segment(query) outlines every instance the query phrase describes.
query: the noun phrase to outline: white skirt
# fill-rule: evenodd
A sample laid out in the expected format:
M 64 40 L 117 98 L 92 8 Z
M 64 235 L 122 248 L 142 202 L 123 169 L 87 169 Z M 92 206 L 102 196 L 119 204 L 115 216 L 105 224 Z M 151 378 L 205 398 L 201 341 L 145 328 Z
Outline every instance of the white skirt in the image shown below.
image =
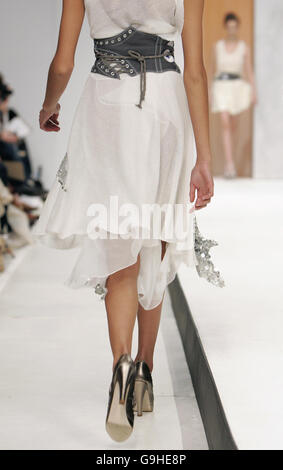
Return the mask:
M 181 262 L 194 267 L 197 263 L 194 250 L 194 213 L 189 202 L 190 175 L 195 162 L 195 147 L 192 127 L 182 75 L 173 70 L 161 73 L 147 72 L 146 94 L 141 109 L 134 105 L 139 102 L 140 77 L 122 74 L 120 80 L 94 73 L 88 75 L 74 118 L 66 154 L 60 173 L 61 179 L 56 177 L 33 233 L 42 243 L 55 248 L 63 249 L 81 246 L 79 256 L 67 282 L 72 287 L 92 286 L 96 288 L 96 293 L 107 294 L 106 281 L 109 275 L 136 262 L 139 254 L 141 263 L 137 284 L 140 303 L 145 309 L 151 309 L 160 304 L 167 285 L 173 280 Z M 187 225 L 185 238 L 179 239 L 174 231 L 169 237 L 164 229 L 168 221 L 161 220 L 162 232 L 155 236 L 150 225 L 149 233 L 126 239 L 127 235 L 136 233 L 143 227 L 140 222 L 115 226 L 111 217 L 94 223 L 94 206 L 99 204 L 110 214 L 114 197 L 119 210 L 127 204 L 141 211 L 145 204 L 162 206 L 166 204 L 172 206 L 181 205 Z M 168 242 L 165 256 L 161 262 L 161 239 Z M 96 238 L 96 232 L 98 225 L 104 237 Z
M 236 79 L 231 80 L 214 80 L 212 85 L 211 108 L 212 113 L 228 111 L 230 114 L 235 115 L 249 108 L 251 101 L 251 87 L 250 83 L 242 79 Z

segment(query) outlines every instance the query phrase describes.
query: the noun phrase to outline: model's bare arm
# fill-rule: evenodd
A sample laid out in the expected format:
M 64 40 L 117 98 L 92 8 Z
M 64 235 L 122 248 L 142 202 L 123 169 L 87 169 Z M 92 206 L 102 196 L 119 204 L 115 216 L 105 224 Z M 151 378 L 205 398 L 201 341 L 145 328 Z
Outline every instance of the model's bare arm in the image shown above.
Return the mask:
M 213 79 L 216 73 L 216 43 L 214 43 L 212 48 L 211 55 L 211 77 L 209 78 Z
M 249 81 L 252 87 L 253 93 L 253 95 L 252 100 L 254 104 L 257 102 L 257 95 L 255 81 L 253 68 L 252 63 L 250 47 L 248 46 L 246 46 L 246 50 L 244 60 L 246 74 Z
M 184 54 L 184 83 L 188 99 L 189 108 L 195 137 L 197 153 L 197 160 L 191 176 L 190 193 L 190 201 L 193 202 L 195 198 L 195 191 L 197 191 L 197 199 L 195 205 L 196 209 L 203 207 L 208 203 L 213 195 L 214 185 L 210 168 L 211 156 L 209 138 L 209 114 L 207 77 L 203 61 L 203 45 L 202 24 L 204 0 L 184 0 L 184 25 L 182 33 L 182 39 Z
M 40 114 L 40 126 L 43 130 L 50 131 L 55 131 L 59 130 L 58 121 L 58 117 L 60 106 L 58 102 L 68 83 L 74 67 L 75 52 L 85 13 L 84 0 L 63 0 L 63 4 L 59 35 L 56 52 L 49 68 L 46 91 L 44 102 Z
M 211 49 L 210 58 L 210 72 L 208 78 L 208 86 L 209 102 L 211 102 L 211 99 L 213 82 L 216 72 L 216 43 L 213 45 Z

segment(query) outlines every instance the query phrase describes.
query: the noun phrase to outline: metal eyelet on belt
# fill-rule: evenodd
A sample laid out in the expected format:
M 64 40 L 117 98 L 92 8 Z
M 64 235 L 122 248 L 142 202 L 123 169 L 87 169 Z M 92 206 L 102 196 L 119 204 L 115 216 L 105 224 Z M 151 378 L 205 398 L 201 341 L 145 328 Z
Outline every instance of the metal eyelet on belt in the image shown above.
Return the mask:
M 133 34 L 134 29 L 133 29 L 129 28 L 131 29 L 126 30 L 123 34 L 118 36 L 117 38 L 116 35 L 113 39 L 109 38 L 106 40 L 94 39 L 94 44 L 97 45 L 97 44 L 101 45 L 105 44 L 109 44 L 109 42 L 112 44 L 114 44 L 121 41 L 123 38 L 127 38 L 132 32 Z
M 166 53 L 168 54 L 164 55 L 164 58 L 166 61 L 171 63 L 175 61 L 174 57 L 171 53 L 170 50 L 166 50 L 164 53 L 164 54 Z

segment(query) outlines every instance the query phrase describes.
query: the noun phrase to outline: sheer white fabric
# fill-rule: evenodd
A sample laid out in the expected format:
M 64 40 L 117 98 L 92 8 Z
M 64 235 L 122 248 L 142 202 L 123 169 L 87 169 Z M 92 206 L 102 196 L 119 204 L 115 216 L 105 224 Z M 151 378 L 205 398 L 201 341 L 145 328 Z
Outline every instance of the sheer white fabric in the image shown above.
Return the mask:
M 68 170 L 64 190 L 56 178 L 54 182 L 35 230 L 35 234 L 43 243 L 56 248 L 81 247 L 79 256 L 67 283 L 73 287 L 104 285 L 110 274 L 136 262 L 139 253 L 141 262 L 138 280 L 138 291 L 141 305 L 146 309 L 155 308 L 162 299 L 166 285 L 174 279 L 179 266 L 183 262 L 190 266 L 195 266 L 193 212 L 188 215 L 187 237 L 181 241 L 175 236 L 169 237 L 165 256 L 161 262 L 161 237 L 142 238 L 125 240 L 120 229 L 116 233 L 109 220 L 102 226 L 106 234 L 118 234 L 118 239 L 94 239 L 89 236 L 89 207 L 93 204 L 102 204 L 108 211 L 111 195 L 118 198 L 119 208 L 124 204 L 133 204 L 140 210 L 144 204 L 179 204 L 188 211 L 190 174 L 195 160 L 195 150 L 194 139 L 182 74 L 172 71 L 161 73 L 147 72 L 147 91 L 142 110 L 135 105 L 138 101 L 140 77 L 122 74 L 120 81 L 93 72 L 88 75 L 74 118 L 67 149 Z M 130 0 L 121 2 L 104 0 L 85 0 L 92 37 L 104 37 L 116 34 L 122 29 L 132 24 L 147 32 L 170 36 L 179 34 L 182 23 L 182 2 L 173 0 L 151 1 Z

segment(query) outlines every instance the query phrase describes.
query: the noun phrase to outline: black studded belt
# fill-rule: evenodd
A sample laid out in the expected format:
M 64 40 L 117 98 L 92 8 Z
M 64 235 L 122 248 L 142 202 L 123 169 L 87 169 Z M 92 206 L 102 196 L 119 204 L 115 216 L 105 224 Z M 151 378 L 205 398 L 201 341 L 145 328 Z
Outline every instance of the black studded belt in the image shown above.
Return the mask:
M 242 77 L 239 74 L 226 72 L 222 72 L 217 76 L 214 78 L 217 80 L 229 80 L 238 79 Z
M 175 63 L 174 54 L 174 41 L 169 41 L 155 34 L 148 33 L 141 31 L 131 25 L 119 34 L 105 38 L 94 38 L 94 50 L 96 57 L 95 62 L 90 72 L 103 74 L 113 78 L 120 79 L 120 73 L 126 73 L 131 76 L 135 76 L 140 74 L 140 102 L 135 105 L 142 109 L 142 102 L 145 98 L 146 84 L 146 72 L 148 71 L 160 73 L 171 70 L 181 73 L 179 66 Z

